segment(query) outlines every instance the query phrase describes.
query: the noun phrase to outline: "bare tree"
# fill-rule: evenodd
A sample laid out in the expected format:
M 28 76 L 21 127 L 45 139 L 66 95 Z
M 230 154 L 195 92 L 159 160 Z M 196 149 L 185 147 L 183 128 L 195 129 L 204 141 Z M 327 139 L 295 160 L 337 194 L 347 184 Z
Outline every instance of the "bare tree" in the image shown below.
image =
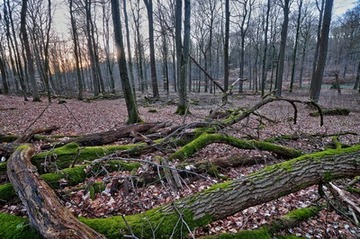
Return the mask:
M 144 48 L 142 36 L 141 31 L 141 15 L 140 0 L 135 0 L 131 6 L 132 16 L 134 24 L 134 30 L 135 48 L 135 54 L 137 70 L 137 74 L 138 78 L 140 91 L 143 93 L 147 91 L 148 87 L 147 82 L 144 75 Z
M 187 88 L 186 73 L 189 55 L 190 45 L 190 19 L 191 9 L 190 0 L 185 0 L 184 9 L 184 31 L 183 44 L 182 41 L 182 36 L 181 32 L 182 28 L 182 0 L 176 0 L 176 10 L 175 17 L 176 15 L 175 26 L 175 35 L 177 58 L 178 80 L 178 87 L 179 101 L 176 112 L 177 114 L 184 115 L 188 111 Z
M 292 64 L 291 74 L 290 85 L 290 92 L 294 91 L 293 90 L 293 86 L 295 78 L 296 61 L 297 57 L 298 46 L 299 40 L 300 30 L 302 18 L 302 12 L 303 0 L 299 0 L 298 3 L 298 14 L 296 24 L 296 33 L 294 47 L 293 51 Z
M 142 121 L 138 113 L 136 101 L 136 96 L 134 91 L 132 90 L 127 70 L 127 65 L 123 41 L 121 22 L 120 17 L 119 0 L 111 0 L 112 15 L 113 21 L 115 40 L 117 51 L 117 57 L 121 80 L 123 93 L 125 97 L 128 115 L 128 119 L 127 123 L 130 124 L 140 122 Z
M 35 75 L 34 62 L 31 50 L 30 45 L 29 39 L 26 27 L 26 17 L 28 5 L 28 0 L 22 0 L 21 14 L 20 29 L 21 35 L 25 50 L 26 55 L 26 59 L 23 60 L 28 62 L 27 63 L 28 69 L 28 74 L 27 74 L 32 90 L 33 101 L 40 101 L 40 95 L 39 97 L 38 87 L 36 82 Z
M 130 35 L 129 24 L 128 15 L 127 11 L 126 0 L 123 0 L 123 7 L 124 19 L 126 34 L 126 38 L 128 58 L 127 60 L 128 64 L 128 69 L 130 77 L 130 81 L 134 90 L 135 90 L 135 85 L 133 69 L 132 56 L 131 46 Z
M 290 4 L 290 0 L 284 0 L 282 1 L 281 2 L 281 6 L 283 10 L 284 18 L 281 30 L 281 38 L 279 54 L 278 61 L 279 62 L 277 71 L 276 82 L 276 96 L 281 96 L 282 94 L 283 77 L 285 60 L 286 43 L 287 39 L 288 26 L 289 20 Z
M 154 30 L 153 11 L 153 5 L 152 0 L 144 0 L 147 9 L 148 19 L 149 36 L 150 56 L 151 76 L 152 87 L 153 97 L 158 99 L 159 95 L 157 80 L 156 65 L 155 53 L 154 34 Z
M 310 90 L 310 99 L 315 100 L 313 101 L 318 102 L 320 95 L 323 73 L 325 68 L 328 46 L 328 42 L 330 27 L 332 12 L 333 4 L 333 0 L 326 0 L 325 5 L 323 20 L 321 31 L 320 41 L 319 56 L 316 69 L 314 76 L 311 81 Z
M 224 88 L 225 92 L 227 92 L 229 88 L 229 41 L 230 21 L 230 13 L 229 0 L 225 0 L 225 29 L 224 48 Z M 224 100 L 227 101 L 226 97 Z
M 250 20 L 254 3 L 255 3 L 255 0 L 238 0 L 234 2 L 235 8 L 236 10 L 237 8 L 237 13 L 240 20 L 238 24 L 240 33 L 240 47 L 239 74 L 239 78 L 241 79 L 239 82 L 239 92 L 243 92 L 243 81 L 244 77 L 245 57 L 245 40 L 249 27 Z
M 269 18 L 271 5 L 271 1 L 269 0 L 267 2 L 265 21 L 264 32 L 264 47 L 262 63 L 262 70 L 261 89 L 261 95 L 264 96 L 265 92 L 266 81 L 267 77 L 267 63 L 268 45 L 268 38 Z
M 74 4 L 74 0 L 68 0 L 69 5 L 69 9 L 71 26 L 71 33 L 73 42 L 76 71 L 77 80 L 78 88 L 78 94 L 77 98 L 80 100 L 84 99 L 83 98 L 83 83 L 81 71 L 80 57 L 79 52 L 80 51 L 79 47 L 78 30 L 77 25 L 74 14 L 74 7 L 73 9 Z

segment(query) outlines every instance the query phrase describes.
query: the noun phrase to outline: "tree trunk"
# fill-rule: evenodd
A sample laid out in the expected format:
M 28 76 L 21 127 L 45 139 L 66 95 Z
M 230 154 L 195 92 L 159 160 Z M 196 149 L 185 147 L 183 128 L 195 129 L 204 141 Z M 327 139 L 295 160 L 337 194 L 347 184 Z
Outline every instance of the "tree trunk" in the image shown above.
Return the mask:
M 190 44 L 190 19 L 191 9 L 190 0 L 185 0 L 184 11 L 185 11 L 184 18 L 184 33 L 183 44 L 181 44 L 181 32 L 182 26 L 181 28 L 182 20 L 181 22 L 182 9 L 182 5 L 181 0 L 176 0 L 176 27 L 175 31 L 176 43 L 177 58 L 178 72 L 178 87 L 179 101 L 176 112 L 177 114 L 182 115 L 186 114 L 188 110 L 187 89 L 186 73 L 189 56 Z
M 295 43 L 293 52 L 292 65 L 291 73 L 290 86 L 290 90 L 288 91 L 292 92 L 293 90 L 293 86 L 295 79 L 296 62 L 297 56 L 298 44 L 300 32 L 301 17 L 302 17 L 301 13 L 302 10 L 303 0 L 300 0 L 298 8 L 298 15 L 296 24 L 296 30 Z
M 24 45 L 26 58 L 23 60 L 27 62 L 28 68 L 28 74 L 30 85 L 32 89 L 33 102 L 34 101 L 40 101 L 40 98 L 36 81 L 35 76 L 34 62 L 30 46 L 30 44 L 26 27 L 26 16 L 28 0 L 22 0 L 21 16 L 20 29 L 21 34 Z
M 81 73 L 81 69 L 79 51 L 79 44 L 77 28 L 75 19 L 74 15 L 73 4 L 73 0 L 69 0 L 69 6 L 70 20 L 71 24 L 72 38 L 74 46 L 74 53 L 76 69 L 76 73 L 78 86 L 78 94 L 77 98 L 78 100 L 82 100 L 83 98 L 83 85 Z
M 225 92 L 227 92 L 229 88 L 229 41 L 230 21 L 230 9 L 229 4 L 230 0 L 226 0 L 225 3 L 225 30 L 224 49 L 224 88 Z M 226 97 L 222 100 L 226 102 L 227 101 L 227 97 Z
M 331 19 L 333 4 L 333 0 L 326 0 L 325 5 L 323 21 L 323 25 L 322 25 L 320 41 L 319 54 L 318 60 L 314 76 L 311 81 L 310 90 L 310 99 L 315 100 L 313 101 L 318 102 L 320 95 L 323 74 L 325 67 L 328 48 L 328 42 L 330 27 Z
M 283 13 L 284 11 L 284 18 L 282 26 L 281 34 L 281 38 L 278 62 L 279 62 L 277 71 L 276 80 L 276 91 L 275 95 L 277 96 L 281 96 L 282 94 L 283 77 L 285 60 L 285 54 L 287 38 L 288 26 L 289 18 L 290 6 L 290 0 L 284 0 Z
M 127 66 L 124 47 L 122 34 L 120 17 L 119 0 L 112 0 L 111 3 L 113 21 L 114 29 L 115 40 L 117 51 L 117 57 L 121 80 L 123 93 L 124 93 L 127 108 L 128 116 L 127 124 L 137 123 L 142 121 L 139 115 L 137 107 L 135 91 L 132 89 L 128 75 Z
M 152 0 L 144 0 L 145 5 L 146 5 L 148 17 L 149 36 L 150 56 L 151 73 L 151 77 L 153 96 L 154 98 L 158 98 L 159 96 L 158 86 L 157 81 L 156 62 L 155 53 L 154 34 L 154 30 L 153 11 L 153 5 Z
M 142 238 L 170 238 L 185 238 L 191 229 L 207 225 L 212 221 L 222 219 L 250 207 L 273 200 L 316 184 L 324 183 L 341 178 L 352 177 L 360 175 L 360 144 L 349 148 L 331 150 L 310 154 L 281 163 L 269 166 L 257 172 L 233 181 L 216 184 L 208 189 L 196 194 L 181 199 L 174 202 L 148 211 L 144 213 L 122 217 L 118 216 L 98 219 L 80 219 L 85 223 L 108 238 L 125 238 L 128 234 Z M 32 202 L 31 197 L 23 200 Z M 26 171 L 22 166 L 20 173 Z M 22 151 L 18 150 L 16 156 Z M 28 148 L 22 149 L 28 152 Z M 24 228 L 25 231 L 32 228 Z
M 73 214 L 63 206 L 60 200 L 52 189 L 44 181 L 40 179 L 36 169 L 30 162 L 30 158 L 34 152 L 34 148 L 27 145 L 23 145 L 16 150 L 8 161 L 7 170 L 8 177 L 26 208 L 31 225 L 42 234 L 45 238 L 50 239 L 66 238 L 77 239 L 105 238 L 104 236 L 77 220 Z
M 354 90 L 357 90 L 359 87 L 359 93 L 360 91 L 359 85 L 360 81 L 360 61 L 359 61 L 357 69 L 356 79 L 354 87 Z

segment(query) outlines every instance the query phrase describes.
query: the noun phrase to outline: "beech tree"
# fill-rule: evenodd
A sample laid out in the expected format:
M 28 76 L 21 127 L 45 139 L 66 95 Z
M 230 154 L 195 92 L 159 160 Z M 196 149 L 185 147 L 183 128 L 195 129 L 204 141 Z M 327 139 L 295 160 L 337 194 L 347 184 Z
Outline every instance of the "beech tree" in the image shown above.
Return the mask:
M 176 113 L 182 115 L 186 114 L 188 110 L 187 87 L 186 75 L 189 56 L 190 44 L 190 17 L 191 11 L 190 0 L 184 0 L 185 4 L 184 5 L 184 34 L 182 39 L 182 0 L 176 0 L 175 27 L 175 35 L 176 47 L 177 61 L 178 83 L 179 102 L 177 108 Z
M 328 42 L 332 12 L 333 4 L 333 0 L 326 0 L 325 5 L 323 20 L 321 31 L 321 34 L 319 42 L 320 43 L 319 52 L 319 56 L 314 76 L 311 81 L 310 92 L 310 98 L 316 102 L 318 102 L 320 95 L 323 74 L 324 72 L 327 54 L 328 46 Z
M 127 123 L 130 124 L 136 123 L 142 121 L 139 116 L 137 107 L 135 91 L 132 89 L 128 75 L 124 46 L 122 32 L 122 28 L 120 18 L 119 0 L 112 0 L 111 3 L 112 14 L 116 47 L 117 51 L 117 59 L 120 72 L 123 93 L 124 93 L 128 114 L 128 119 Z
M 283 15 L 284 17 L 281 29 L 281 39 L 279 52 L 278 61 L 277 71 L 276 80 L 276 96 L 281 96 L 282 94 L 283 79 L 285 60 L 286 45 L 287 39 L 288 26 L 289 20 L 290 4 L 290 0 L 284 0 L 280 3 L 283 10 Z
M 35 76 L 34 61 L 32 52 L 30 47 L 30 43 L 27 30 L 26 23 L 26 18 L 28 6 L 28 0 L 22 0 L 21 14 L 20 29 L 22 41 L 23 41 L 26 55 L 26 57 L 23 61 L 27 62 L 27 67 L 28 71 L 26 75 L 27 75 L 32 91 L 33 101 L 40 101 L 40 96 L 38 91 L 38 87 L 36 81 Z
M 144 2 L 146 6 L 148 17 L 149 40 L 150 52 L 150 57 L 151 75 L 152 89 L 154 99 L 159 97 L 159 93 L 157 80 L 156 65 L 155 53 L 154 34 L 154 30 L 153 9 L 153 4 L 152 0 L 144 0 Z

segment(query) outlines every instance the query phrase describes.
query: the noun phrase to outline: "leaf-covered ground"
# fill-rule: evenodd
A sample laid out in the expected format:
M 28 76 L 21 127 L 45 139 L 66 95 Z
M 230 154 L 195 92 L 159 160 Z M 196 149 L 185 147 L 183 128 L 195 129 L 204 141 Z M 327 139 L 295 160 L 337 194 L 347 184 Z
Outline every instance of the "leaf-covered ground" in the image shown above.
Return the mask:
M 278 143 L 296 148 L 306 152 L 320 151 L 330 146 L 333 137 L 315 137 L 314 135 L 327 135 L 346 132 L 360 133 L 360 95 L 350 90 L 343 90 L 342 95 L 338 95 L 334 90 L 323 91 L 320 105 L 329 108 L 345 107 L 352 111 L 349 116 L 324 116 L 324 126 L 320 127 L 320 118 L 308 116 L 313 110 L 304 105 L 298 104 L 297 124 L 294 124 L 294 108 L 286 102 L 273 102 L 257 111 L 262 117 L 252 115 L 249 119 L 244 120 L 225 130 L 226 133 L 239 137 L 265 139 L 286 134 L 301 135 L 302 139 L 291 141 L 279 141 Z M 78 216 L 99 217 L 120 214 L 131 214 L 143 211 L 204 189 L 221 180 L 205 174 L 183 179 L 184 187 L 178 191 L 171 190 L 168 184 L 159 179 L 147 187 L 134 187 L 128 179 L 145 171 L 157 178 L 157 172 L 145 165 L 132 175 L 128 172 L 114 172 L 101 176 L 94 176 L 74 189 L 65 187 L 58 192 L 66 202 L 66 206 Z M 52 134 L 69 136 L 99 132 L 123 125 L 127 118 L 124 99 L 80 101 L 67 99 L 60 105 L 57 98 L 50 105 L 45 99 L 39 103 L 29 101 L 25 102 L 21 97 L 0 95 L 0 134 L 25 134 L 29 129 L 42 128 L 55 125 L 61 127 Z M 196 236 L 244 230 L 257 228 L 294 209 L 309 206 L 320 198 L 315 186 L 268 203 L 249 208 L 226 219 L 214 222 L 207 226 L 196 230 Z M 147 122 L 170 122 L 174 125 L 205 121 L 211 110 L 220 109 L 221 98 L 210 95 L 191 95 L 190 115 L 180 116 L 174 114 L 176 107 L 175 100 L 163 98 L 160 102 L 149 103 L 139 98 L 139 109 L 142 119 Z M 292 234 L 309 238 L 359 238 L 360 230 L 345 218 L 339 215 L 329 208 L 320 212 L 318 216 L 300 224 L 299 226 L 283 232 L 285 234 Z M 221 170 L 221 174 L 229 178 L 237 178 L 262 168 L 266 165 L 279 162 L 275 156 L 266 152 L 235 149 L 230 146 L 219 144 L 213 144 L 203 149 L 187 161 L 191 164 L 203 160 L 227 159 L 231 157 L 245 157 L 259 162 L 251 166 L 242 165 Z M 227 109 L 253 106 L 260 98 L 251 95 L 231 96 Z M 108 188 L 91 198 L 89 193 L 82 188 L 91 182 L 104 181 Z M 25 214 L 20 204 L 0 204 L 2 211 L 18 214 Z M 360 136 L 347 134 L 339 137 L 341 143 L 350 145 L 360 143 Z M 150 161 L 163 153 L 156 152 L 143 155 L 139 159 Z M 306 94 L 285 95 L 285 97 L 306 100 Z M 110 192 L 115 180 L 120 185 L 115 192 Z M 356 202 L 360 204 L 359 198 L 349 195 Z M 348 181 L 337 182 L 340 186 Z M 38 148 L 42 143 L 36 142 Z M 326 203 L 321 198 L 320 202 Z

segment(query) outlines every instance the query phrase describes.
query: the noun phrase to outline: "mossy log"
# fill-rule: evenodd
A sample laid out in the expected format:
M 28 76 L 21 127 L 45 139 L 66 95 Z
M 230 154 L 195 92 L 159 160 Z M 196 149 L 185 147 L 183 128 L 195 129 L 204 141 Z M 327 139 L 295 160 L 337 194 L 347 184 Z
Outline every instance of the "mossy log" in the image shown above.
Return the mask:
M 336 150 L 330 149 L 322 152 L 300 156 L 300 157 L 281 163 L 266 167 L 262 170 L 236 180 L 217 184 L 202 192 L 181 199 L 169 204 L 152 209 L 140 214 L 125 216 L 115 216 L 107 218 L 89 219 L 82 218 L 81 221 L 88 225 L 108 238 L 126 238 L 130 235 L 135 235 L 139 238 L 183 238 L 187 236 L 190 230 L 198 227 L 207 225 L 210 221 L 221 219 L 243 210 L 249 207 L 270 201 L 316 184 L 324 183 L 341 178 L 352 177 L 356 176 L 360 174 L 360 144 L 349 148 Z
M 37 135 L 44 133 L 46 134 L 50 133 L 55 130 L 59 129 L 59 127 L 57 126 L 49 126 L 51 127 L 43 128 L 39 128 L 31 130 L 29 133 L 21 135 L 22 136 L 10 136 L 12 135 L 7 136 L 1 135 L 3 137 L 0 137 L 0 142 L 8 142 L 0 145 L 0 157 L 9 157 L 15 149 L 17 147 L 21 144 L 23 143 L 27 143 Z M 11 139 L 15 139 L 12 142 Z
M 68 238 L 73 239 L 95 239 L 105 238 L 104 236 L 79 221 L 70 211 L 65 208 L 55 193 L 44 180 L 41 180 L 35 167 L 31 164 L 30 159 L 35 149 L 29 145 L 22 145 L 16 149 L 16 150 L 9 159 L 7 167 L 7 174 L 11 183 L 25 207 L 31 224 L 43 236 L 48 239 Z
M 332 116 L 340 115 L 341 116 L 346 116 L 350 114 L 350 110 L 345 108 L 336 108 L 334 109 L 322 109 L 322 113 L 323 115 Z M 308 115 L 315 117 L 319 116 L 319 112 L 312 112 Z
M 46 168 L 48 170 L 53 168 L 56 169 L 63 169 L 76 164 L 80 163 L 84 161 L 90 161 L 118 151 L 126 151 L 130 149 L 134 149 L 143 147 L 148 145 L 146 143 L 142 143 L 122 145 L 91 146 L 86 147 L 82 147 L 75 143 L 70 143 L 61 147 L 39 153 L 32 157 L 31 161 L 38 169 L 41 174 L 46 172 Z
M 128 137 L 135 132 L 139 133 L 150 132 L 154 132 L 151 129 L 157 130 L 160 127 L 164 127 L 168 124 L 164 123 L 139 123 L 135 124 L 127 125 L 103 132 L 96 133 L 84 135 L 78 137 L 74 139 L 71 139 L 60 144 L 53 145 L 55 147 L 62 146 L 69 143 L 76 143 L 81 146 L 97 146 L 102 145 L 109 144 L 122 139 Z
M 260 141 L 254 140 L 245 140 L 234 137 L 228 135 L 217 133 L 212 134 L 206 133 L 202 133 L 201 135 L 184 146 L 170 156 L 170 159 L 179 159 L 183 160 L 191 156 L 198 151 L 208 145 L 214 143 L 223 143 L 228 144 L 235 147 L 243 149 L 255 149 L 264 150 L 275 153 L 285 158 L 294 158 L 302 155 L 302 152 L 298 150 L 283 146 L 267 142 Z
M 81 165 L 75 167 L 63 169 L 53 173 L 48 173 L 40 175 L 40 178 L 46 181 L 46 183 L 54 189 L 57 189 L 66 186 L 74 186 L 85 181 L 88 176 L 91 175 L 91 171 L 97 172 L 98 175 L 97 165 L 94 165 L 89 173 L 87 169 L 90 165 Z M 133 163 L 125 162 L 118 160 L 111 160 L 102 166 L 109 172 L 121 170 L 131 171 L 140 167 L 140 163 Z M 0 185 L 0 202 L 7 202 L 16 198 L 16 193 L 13 188 L 11 183 L 5 183 Z
M 246 239 L 254 239 L 252 238 L 261 239 L 270 239 L 277 238 L 276 233 L 282 230 L 288 229 L 293 227 L 299 224 L 299 223 L 317 215 L 323 208 L 322 206 L 312 206 L 304 208 L 296 209 L 281 217 L 270 222 L 270 224 L 265 225 L 257 229 L 253 230 L 246 230 L 235 233 L 225 233 L 217 235 L 206 236 L 199 238 L 202 239 L 239 239 L 237 238 Z

